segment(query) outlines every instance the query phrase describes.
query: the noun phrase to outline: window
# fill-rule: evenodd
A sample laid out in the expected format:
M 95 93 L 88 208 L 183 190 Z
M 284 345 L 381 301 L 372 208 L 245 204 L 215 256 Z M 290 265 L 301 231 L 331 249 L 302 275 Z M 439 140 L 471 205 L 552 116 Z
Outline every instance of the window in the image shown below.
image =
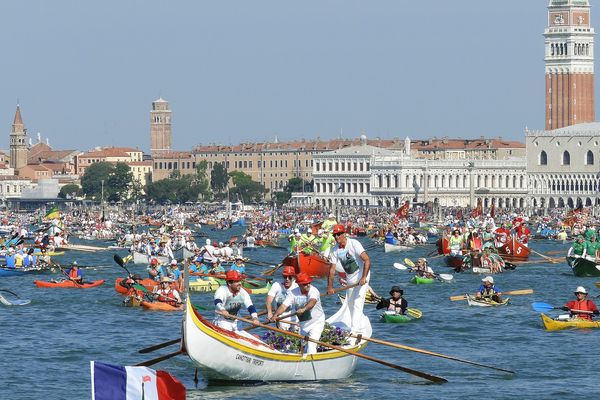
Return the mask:
M 568 151 L 564 151 L 563 154 L 562 161 L 562 165 L 570 165 L 570 155 Z
M 547 159 L 547 153 L 544 151 L 543 150 L 540 154 L 539 161 L 539 165 L 547 165 L 548 160 Z
M 593 165 L 594 163 L 594 156 L 592 151 L 590 150 L 588 150 L 586 157 L 586 165 Z

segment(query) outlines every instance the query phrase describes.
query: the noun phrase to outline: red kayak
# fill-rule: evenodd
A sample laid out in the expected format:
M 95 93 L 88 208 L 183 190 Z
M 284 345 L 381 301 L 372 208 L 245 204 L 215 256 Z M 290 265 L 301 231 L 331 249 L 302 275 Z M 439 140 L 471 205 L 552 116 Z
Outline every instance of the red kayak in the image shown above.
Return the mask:
M 152 279 L 146 278 L 148 279 L 143 279 L 137 282 L 140 284 L 145 287 L 148 291 L 152 292 L 155 287 L 159 286 L 159 282 Z M 119 283 L 123 280 L 127 278 L 116 278 L 115 283 L 115 288 L 116 292 L 125 295 L 129 294 L 128 289 L 123 286 Z
M 183 310 L 183 305 L 176 307 L 168 303 L 159 301 L 150 302 L 146 301 L 142 301 L 141 306 L 148 310 L 157 311 L 179 311 Z
M 84 289 L 96 287 L 102 285 L 106 280 L 99 280 L 90 282 L 86 282 L 82 284 L 78 284 L 70 280 L 67 280 L 59 282 L 54 282 L 34 280 L 35 285 L 40 288 L 77 288 Z

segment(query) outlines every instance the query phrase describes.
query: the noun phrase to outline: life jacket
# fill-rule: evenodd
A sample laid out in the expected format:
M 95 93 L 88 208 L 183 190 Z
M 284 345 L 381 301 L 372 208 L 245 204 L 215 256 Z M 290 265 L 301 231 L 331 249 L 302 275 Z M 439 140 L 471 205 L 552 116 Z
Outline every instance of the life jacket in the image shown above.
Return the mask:
M 481 250 L 482 248 L 482 242 L 481 238 L 477 237 L 472 237 L 470 243 L 470 248 L 474 250 Z
M 591 300 L 585 299 L 581 301 L 575 300 L 567 302 L 566 307 L 573 310 L 590 311 L 594 311 L 598 309 Z M 591 314 L 574 312 L 571 314 L 581 319 L 591 320 Z
M 495 287 L 496 286 L 486 287 L 484 286 L 483 290 L 481 292 L 482 297 L 485 298 L 492 298 L 492 296 L 496 294 Z
M 402 305 L 403 301 L 402 297 L 396 301 L 391 298 L 389 300 L 388 310 L 391 311 L 395 311 L 396 313 L 403 314 L 405 313 L 405 310 Z
M 158 292 L 159 296 L 163 298 L 163 300 L 158 300 L 164 302 L 172 304 L 176 304 L 177 300 L 174 295 L 173 289 L 169 288 L 167 291 L 163 290 L 159 290 Z
M 76 271 L 71 268 L 69 271 L 69 275 L 68 273 L 69 278 L 79 278 L 80 276 L 80 271 L 78 270 Z

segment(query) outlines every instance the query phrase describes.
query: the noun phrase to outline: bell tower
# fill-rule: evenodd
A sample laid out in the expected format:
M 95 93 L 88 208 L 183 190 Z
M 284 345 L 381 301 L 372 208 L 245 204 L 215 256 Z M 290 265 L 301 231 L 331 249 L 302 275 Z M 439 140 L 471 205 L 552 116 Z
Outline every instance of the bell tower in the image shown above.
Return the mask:
M 169 108 L 169 104 L 166 100 L 159 98 L 152 103 L 152 109 L 150 113 L 150 130 L 151 138 L 150 149 L 152 154 L 170 151 L 172 144 L 171 112 Z
M 545 46 L 546 120 L 545 124 L 546 130 L 552 130 L 575 124 L 595 121 L 594 98 L 594 30 L 590 24 L 590 7 L 589 0 L 550 0 L 548 7 L 548 25 L 544 32 Z
M 19 169 L 27 165 L 28 153 L 28 146 L 27 133 L 23 123 L 19 105 L 17 105 L 14 119 L 10 135 L 10 141 L 9 145 L 10 149 L 10 161 L 9 166 L 15 170 L 17 174 Z

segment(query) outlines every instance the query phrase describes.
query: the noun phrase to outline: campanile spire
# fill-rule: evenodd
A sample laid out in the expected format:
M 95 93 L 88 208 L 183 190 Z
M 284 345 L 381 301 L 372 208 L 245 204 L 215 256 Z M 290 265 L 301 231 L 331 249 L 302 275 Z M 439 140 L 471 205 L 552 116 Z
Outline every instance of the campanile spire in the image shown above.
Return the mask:
M 594 37 L 595 33 L 590 23 L 590 7 L 589 0 L 550 0 L 548 7 L 548 25 L 544 32 L 545 42 L 546 121 L 546 130 L 552 130 L 575 124 L 595 121 L 594 100 Z

